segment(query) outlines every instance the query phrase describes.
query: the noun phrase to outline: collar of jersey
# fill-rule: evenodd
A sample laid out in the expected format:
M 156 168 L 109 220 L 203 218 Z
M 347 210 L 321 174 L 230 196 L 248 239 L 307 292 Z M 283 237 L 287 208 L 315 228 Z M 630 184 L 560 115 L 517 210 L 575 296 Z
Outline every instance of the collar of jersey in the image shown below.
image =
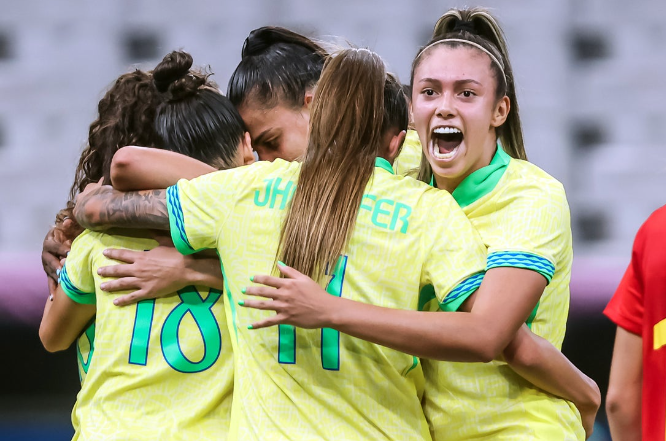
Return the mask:
M 394 171 L 389 161 L 384 158 L 378 157 L 377 157 L 375 161 L 375 167 L 377 167 L 385 170 L 394 175 Z
M 473 203 L 490 192 L 494 189 L 506 170 L 511 158 L 502 148 L 498 143 L 496 152 L 489 165 L 476 170 L 463 180 L 453 192 L 452 195 L 462 209 L 463 208 Z M 432 176 L 430 185 L 434 186 L 434 176 Z

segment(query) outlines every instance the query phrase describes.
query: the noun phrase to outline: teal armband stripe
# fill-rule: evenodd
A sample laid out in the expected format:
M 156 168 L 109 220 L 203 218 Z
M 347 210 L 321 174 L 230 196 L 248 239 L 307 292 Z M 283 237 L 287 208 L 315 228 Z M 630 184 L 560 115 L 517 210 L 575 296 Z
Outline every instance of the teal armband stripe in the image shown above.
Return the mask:
M 186 234 L 184 223 L 184 218 L 177 185 L 174 185 L 167 188 L 166 193 L 166 199 L 169 218 L 170 230 L 171 236 L 175 246 L 178 251 L 185 255 L 191 254 L 197 251 L 190 244 Z
M 95 292 L 89 293 L 81 290 L 76 287 L 71 281 L 67 273 L 66 264 L 62 269 L 60 275 L 59 282 L 61 287 L 67 296 L 71 298 L 75 302 L 81 304 L 96 304 L 96 299 Z
M 495 252 L 488 255 L 486 271 L 498 267 L 511 267 L 529 269 L 537 272 L 546 278 L 549 284 L 555 272 L 555 266 L 547 259 L 534 254 L 523 252 L 507 252 Z
M 444 311 L 451 312 L 457 311 L 466 299 L 479 288 L 486 272 L 482 272 L 473 275 L 464 280 L 453 289 L 444 299 L 440 304 L 440 309 Z

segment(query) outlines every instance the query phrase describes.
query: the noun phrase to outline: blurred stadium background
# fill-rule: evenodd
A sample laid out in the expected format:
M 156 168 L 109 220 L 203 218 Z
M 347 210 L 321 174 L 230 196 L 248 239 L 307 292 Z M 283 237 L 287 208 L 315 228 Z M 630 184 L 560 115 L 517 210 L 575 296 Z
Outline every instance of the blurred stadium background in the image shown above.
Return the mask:
M 333 36 L 379 52 L 403 81 L 408 81 L 411 59 L 429 36 L 436 19 L 451 6 L 465 6 L 465 2 L 425 0 L 246 0 L 240 3 L 223 0 L 70 0 L 64 3 L 45 0 L 0 0 L 0 211 L 0 354 L 0 440 L 65 440 L 72 436 L 69 414 L 79 386 L 74 351 L 50 356 L 40 346 L 37 330 L 47 291 L 40 261 L 41 242 L 56 213 L 64 205 L 77 160 L 104 90 L 116 76 L 134 67 L 151 68 L 168 52 L 179 47 L 192 53 L 197 65 L 210 65 L 222 90 L 240 58 L 241 45 L 250 30 L 266 24 L 281 25 L 326 40 Z M 570 320 L 564 351 L 584 371 L 595 378 L 605 394 L 615 327 L 600 314 L 628 264 L 633 236 L 644 219 L 666 201 L 666 105 L 663 99 L 666 95 L 666 4 L 661 0 L 487 0 L 478 5 L 490 7 L 503 24 L 509 43 L 530 159 L 566 184 L 571 207 L 575 249 Z M 598 418 L 597 440 L 608 439 L 603 409 Z

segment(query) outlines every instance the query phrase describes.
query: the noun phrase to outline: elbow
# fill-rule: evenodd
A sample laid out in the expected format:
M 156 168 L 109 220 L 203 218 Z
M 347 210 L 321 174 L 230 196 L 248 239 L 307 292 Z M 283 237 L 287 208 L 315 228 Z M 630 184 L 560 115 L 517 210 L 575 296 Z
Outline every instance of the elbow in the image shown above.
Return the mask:
M 484 331 L 476 335 L 474 341 L 472 343 L 475 347 L 476 357 L 478 362 L 488 363 L 498 358 L 508 344 L 508 342 L 503 340 L 500 333 L 488 328 Z
M 498 358 L 502 351 L 501 345 L 499 345 L 492 339 L 481 338 L 480 340 L 476 339 L 468 345 L 465 351 L 467 353 L 466 360 L 459 360 L 462 361 L 471 362 L 488 363 Z
M 48 352 L 53 353 L 61 351 L 68 349 L 70 345 L 63 341 L 55 337 L 53 334 L 46 331 L 42 328 L 40 328 L 39 335 L 43 346 Z
M 102 226 L 98 211 L 93 208 L 91 202 L 84 203 L 77 203 L 74 208 L 73 213 L 74 217 L 81 227 L 91 230 L 99 230 Z
M 130 190 L 131 185 L 128 178 L 132 173 L 133 165 L 137 163 L 137 149 L 134 147 L 128 146 L 120 148 L 114 155 L 111 164 L 110 175 L 112 186 L 116 189 L 123 191 Z
M 626 411 L 625 407 L 626 399 L 621 392 L 616 389 L 611 387 L 608 392 L 605 406 L 606 412 L 609 417 L 616 417 L 622 414 Z
M 496 350 L 490 346 L 486 348 L 480 348 L 474 356 L 475 357 L 474 361 L 484 363 L 488 363 L 498 358 L 501 353 L 501 350 Z
M 590 407 L 595 409 L 595 413 L 600 408 L 601 404 L 601 392 L 596 382 L 588 377 L 588 382 L 590 387 L 589 390 L 587 401 Z

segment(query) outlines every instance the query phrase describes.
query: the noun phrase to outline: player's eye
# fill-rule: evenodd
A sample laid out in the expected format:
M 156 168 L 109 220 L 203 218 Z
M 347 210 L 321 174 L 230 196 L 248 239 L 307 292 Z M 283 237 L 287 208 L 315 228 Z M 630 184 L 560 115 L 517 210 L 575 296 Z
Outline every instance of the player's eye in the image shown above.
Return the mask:
M 466 98 L 467 98 L 471 97 L 475 95 L 474 92 L 473 92 L 469 90 L 465 90 L 462 92 L 462 96 Z

